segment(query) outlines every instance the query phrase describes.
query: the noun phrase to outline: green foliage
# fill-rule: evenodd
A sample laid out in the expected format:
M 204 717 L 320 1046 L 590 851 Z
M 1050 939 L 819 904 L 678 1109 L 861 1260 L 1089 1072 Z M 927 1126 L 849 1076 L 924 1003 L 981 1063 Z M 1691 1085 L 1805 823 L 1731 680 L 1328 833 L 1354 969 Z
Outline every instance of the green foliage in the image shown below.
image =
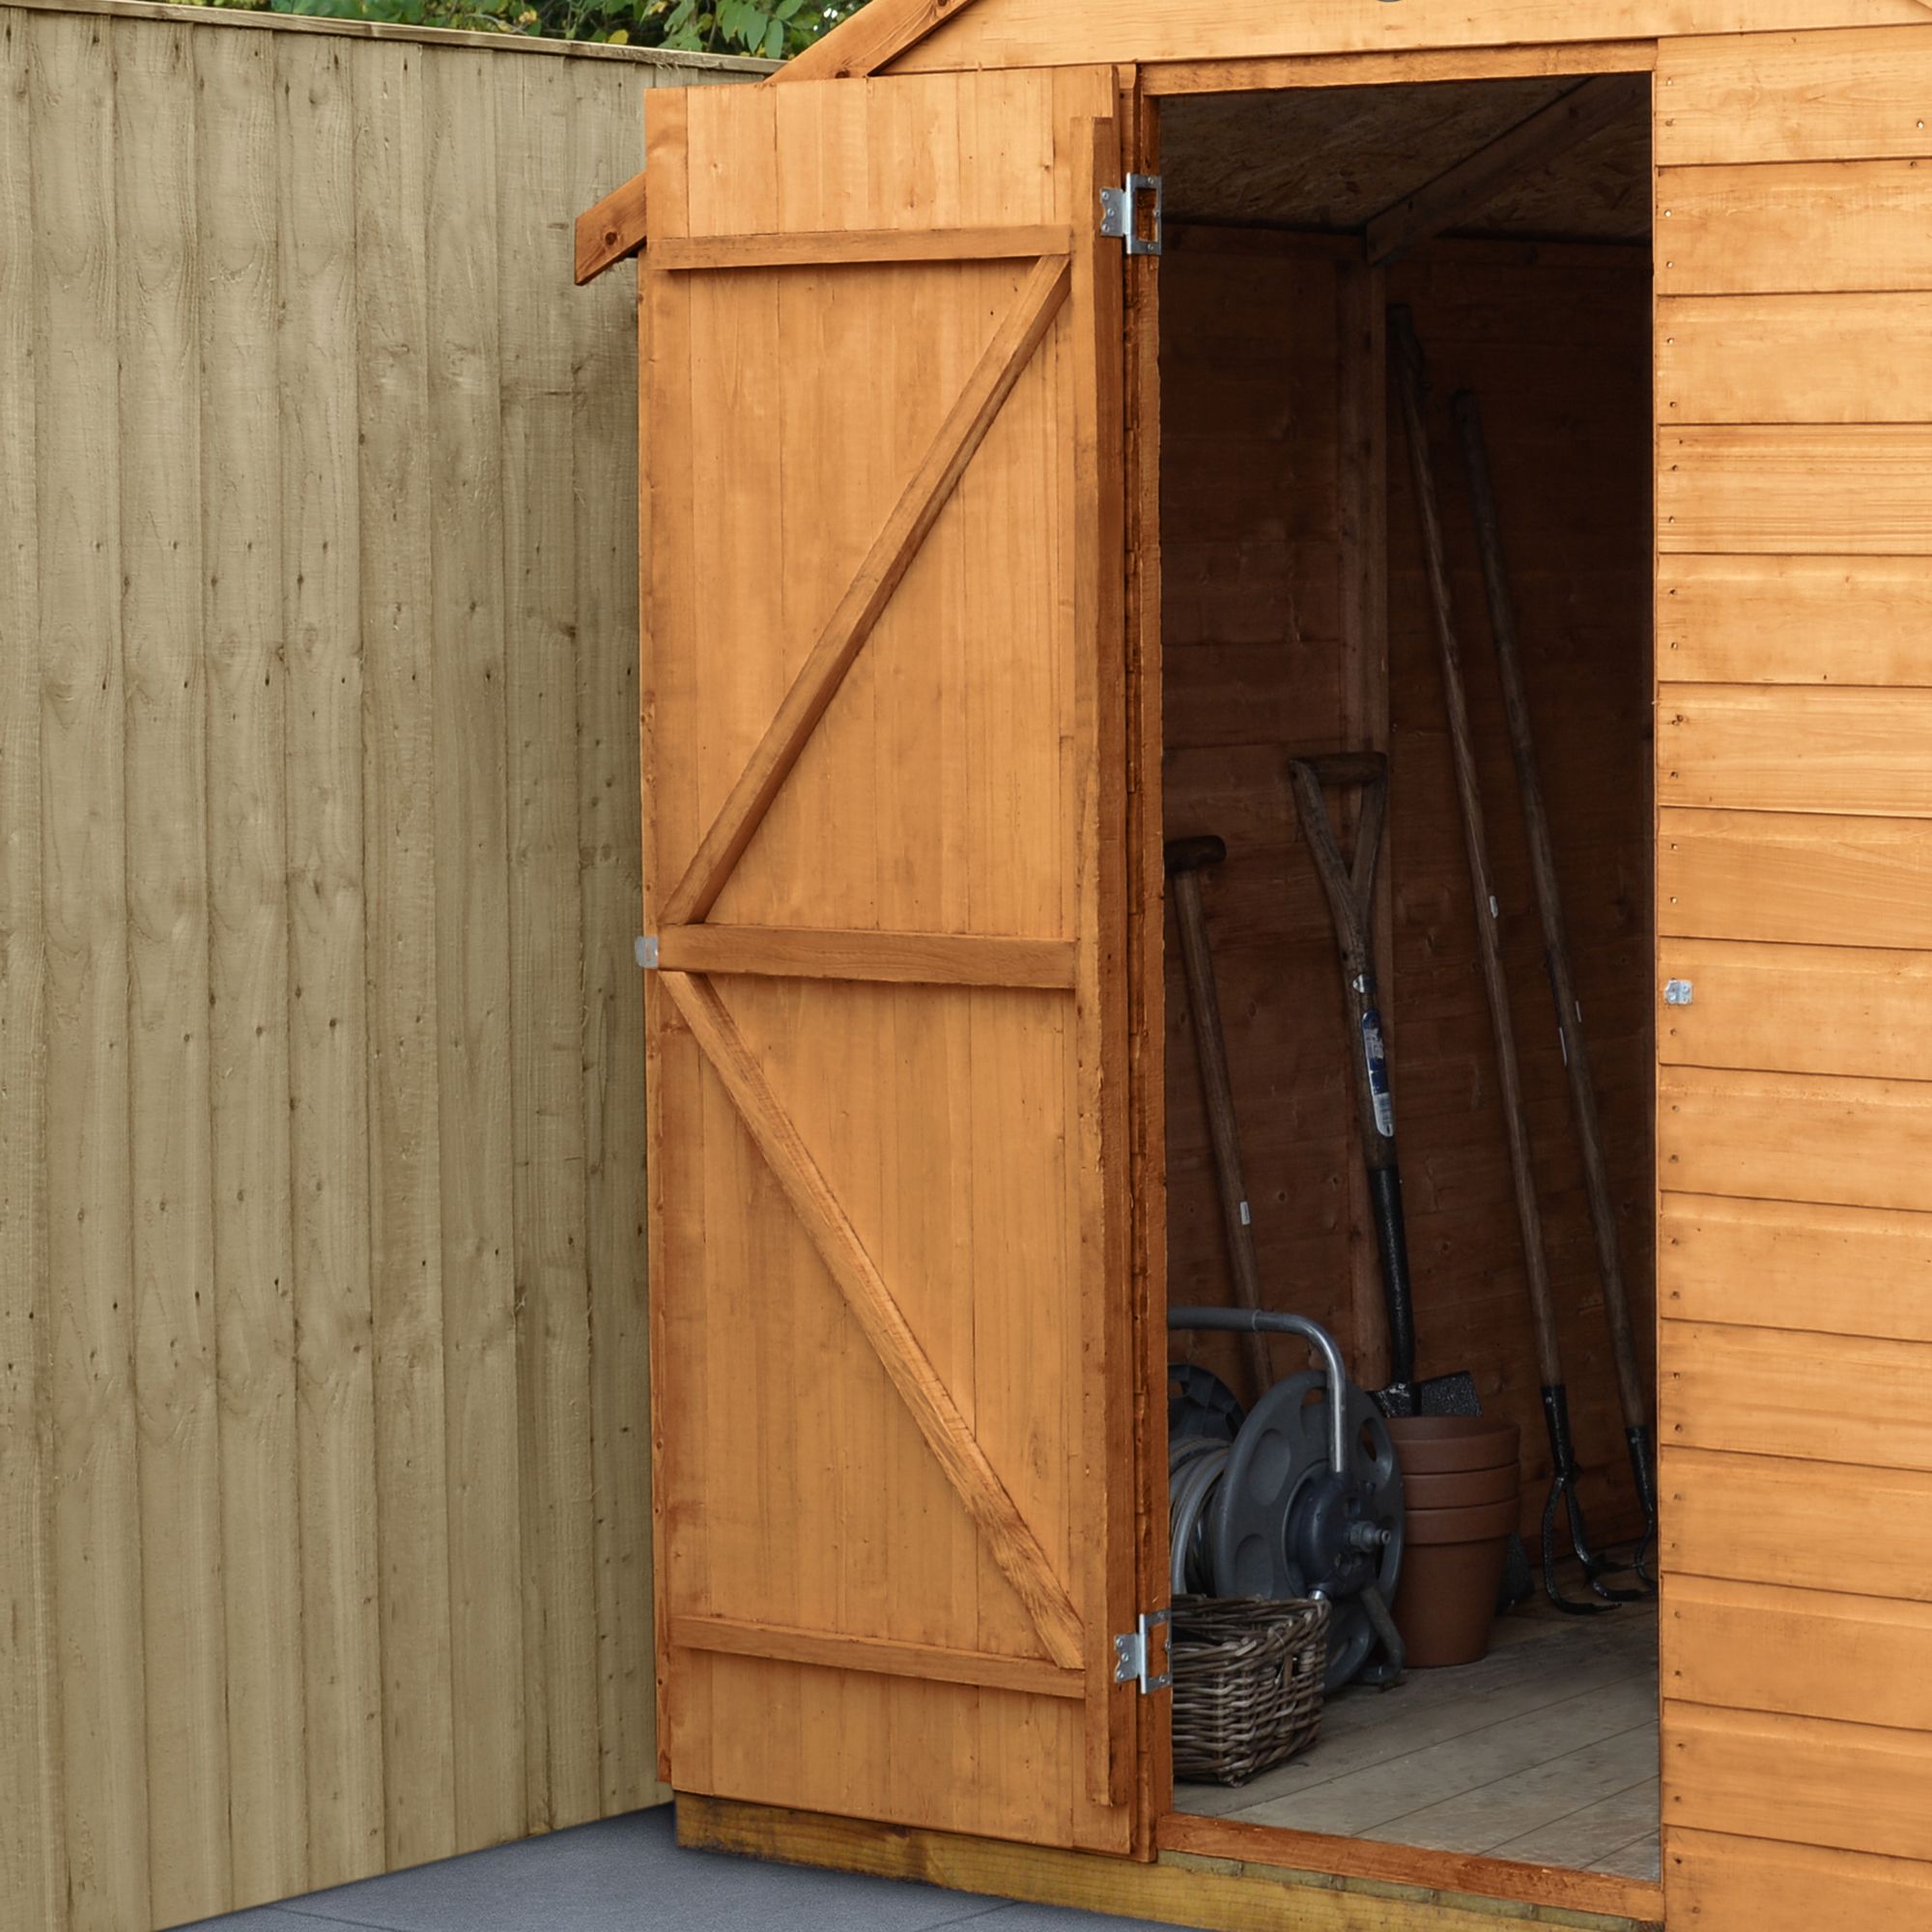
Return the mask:
M 863 4 L 863 0 L 199 0 L 199 4 L 418 26 L 509 33 L 778 59 L 794 55 Z

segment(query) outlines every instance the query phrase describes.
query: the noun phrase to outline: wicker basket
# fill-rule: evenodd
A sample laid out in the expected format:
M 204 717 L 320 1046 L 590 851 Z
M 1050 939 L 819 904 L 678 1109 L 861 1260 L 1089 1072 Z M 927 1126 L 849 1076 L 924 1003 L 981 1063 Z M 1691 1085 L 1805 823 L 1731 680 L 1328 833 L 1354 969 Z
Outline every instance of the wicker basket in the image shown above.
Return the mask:
M 1284 1602 L 1182 1598 L 1175 1600 L 1171 1634 L 1174 1775 L 1179 1780 L 1238 1785 L 1294 1756 L 1314 1741 L 1320 1730 L 1329 1612 L 1326 1602 Z

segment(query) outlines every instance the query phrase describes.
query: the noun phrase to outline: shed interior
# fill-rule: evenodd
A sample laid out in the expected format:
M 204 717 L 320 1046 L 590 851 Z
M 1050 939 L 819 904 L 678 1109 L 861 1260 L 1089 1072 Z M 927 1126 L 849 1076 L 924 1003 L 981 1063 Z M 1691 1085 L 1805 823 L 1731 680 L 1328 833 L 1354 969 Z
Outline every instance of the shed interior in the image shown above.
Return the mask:
M 1429 419 L 1548 1261 L 1589 1524 L 1599 1544 L 1632 1546 L 1640 1531 L 1568 1078 L 1557 1030 L 1466 479 L 1449 420 L 1452 395 L 1479 398 L 1645 1387 L 1654 1394 L 1651 164 L 1648 75 L 1525 79 L 1194 96 L 1160 102 L 1159 153 L 1168 209 L 1159 282 L 1164 821 L 1168 838 L 1220 838 L 1227 858 L 1200 874 L 1264 1302 L 1322 1323 L 1365 1390 L 1387 1380 L 1387 1321 L 1352 1091 L 1353 1037 L 1328 903 L 1298 824 L 1287 762 L 1293 753 L 1385 753 L 1389 817 L 1376 912 L 1380 995 L 1413 1275 L 1420 1377 L 1469 1369 L 1485 1412 L 1520 1425 L 1521 1538 L 1535 1557 L 1550 1471 L 1523 1259 L 1409 456 L 1386 353 L 1387 310 L 1409 309 L 1430 373 Z M 1540 1591 L 1499 1621 L 1484 1662 L 1336 1694 L 1311 1749 L 1243 1787 L 1177 1783 L 1177 1809 L 1265 1826 L 1655 1880 L 1658 1862 L 1656 1611 L 1645 1603 L 1592 1617 L 1559 1615 Z M 1172 890 L 1164 962 L 1168 1305 L 1229 1304 L 1233 1280 Z M 1208 1366 L 1247 1404 L 1256 1392 L 1238 1337 L 1176 1334 L 1173 1359 Z M 1271 1343 L 1275 1377 L 1305 1367 L 1299 1342 Z M 1347 832 L 1355 807 L 1340 790 L 1329 801 Z

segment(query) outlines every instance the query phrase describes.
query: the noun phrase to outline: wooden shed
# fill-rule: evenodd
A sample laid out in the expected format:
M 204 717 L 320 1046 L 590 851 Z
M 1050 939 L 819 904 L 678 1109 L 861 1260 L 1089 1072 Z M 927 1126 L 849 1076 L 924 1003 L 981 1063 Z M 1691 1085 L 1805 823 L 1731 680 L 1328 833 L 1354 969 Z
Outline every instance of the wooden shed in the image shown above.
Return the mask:
M 878 0 L 766 85 L 652 100 L 645 171 L 579 224 L 582 275 L 640 250 L 645 912 L 661 1766 L 689 1841 L 1216 1926 L 1472 1927 L 1491 1918 L 1747 1932 L 1932 1922 L 1932 10 L 1918 0 Z M 1591 1522 L 1605 1541 L 1642 1534 L 1602 1287 L 1608 1226 L 1658 1420 L 1661 1604 L 1518 1629 L 1460 1698 L 1437 1676 L 1334 1698 L 1321 1744 L 1256 1797 L 1176 1780 L 1156 1624 L 1169 1603 L 1170 1351 L 1239 1387 L 1245 1361 L 1227 1336 L 1169 1336 L 1170 1308 L 1228 1302 L 1231 1259 L 1163 844 L 1212 836 L 1228 855 L 1203 883 L 1264 1302 L 1328 1328 L 1363 1389 L 1391 1379 L 1378 1247 L 1330 909 L 1297 825 L 1292 756 L 1376 758 L 1388 785 L 1374 947 L 1401 1125 L 1423 1376 L 1469 1368 L 1486 1411 L 1522 1423 L 1523 1536 L 1535 1548 L 1549 1471 L 1525 1278 L 1547 1273 Z M 1551 1025 L 1529 791 L 1510 750 L 1514 711 L 1532 719 L 1576 981 Z M 1571 1131 L 1567 1061 L 1580 1005 L 1601 1109 L 1596 1160 Z M 1494 517 L 1460 464 L 1451 395 L 1481 409 Z M 1496 584 L 1511 597 L 1525 698 L 1505 689 Z M 1458 780 L 1489 801 L 1478 865 Z M 1515 1113 L 1497 1034 L 1520 1042 Z M 1438 673 L 1459 639 L 1464 696 Z

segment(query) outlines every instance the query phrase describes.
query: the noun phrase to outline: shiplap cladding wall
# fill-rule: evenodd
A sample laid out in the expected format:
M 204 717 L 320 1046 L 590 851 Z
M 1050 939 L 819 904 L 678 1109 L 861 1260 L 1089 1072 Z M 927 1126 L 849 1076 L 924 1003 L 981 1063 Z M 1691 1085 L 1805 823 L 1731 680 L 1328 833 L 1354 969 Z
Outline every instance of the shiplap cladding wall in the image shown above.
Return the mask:
M 1932 21 L 1912 29 L 1665 43 L 1658 71 L 1660 965 L 1696 992 L 1660 1025 L 1661 1346 L 1665 1534 L 1663 1793 L 1668 1919 L 1717 1932 L 1932 1923 Z
M 658 1795 L 652 1714 L 639 918 L 634 281 L 570 287 L 572 216 L 639 167 L 644 89 L 743 74 L 505 43 L 296 30 L 142 7 L 107 13 L 0 9 L 0 1920 L 24 1932 L 136 1932 L 650 1803 Z

